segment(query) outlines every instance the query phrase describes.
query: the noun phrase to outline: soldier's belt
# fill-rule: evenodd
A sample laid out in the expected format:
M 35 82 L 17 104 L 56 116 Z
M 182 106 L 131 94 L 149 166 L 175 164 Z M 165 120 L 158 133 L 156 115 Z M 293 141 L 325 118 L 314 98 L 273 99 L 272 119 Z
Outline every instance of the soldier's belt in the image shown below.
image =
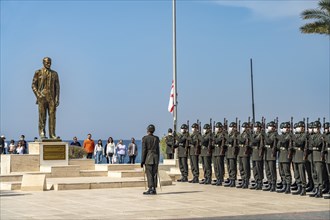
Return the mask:
M 271 148 L 271 146 L 269 145 L 265 145 L 266 148 Z
M 295 150 L 303 151 L 302 150 L 300 147 L 294 147 Z
M 220 147 L 219 144 L 215 144 L 215 147 Z
M 202 146 L 202 149 L 206 149 L 207 147 L 206 146 Z
M 321 150 L 317 147 L 313 147 L 312 150 L 315 151 L 319 151 Z
M 284 147 L 280 147 L 280 150 L 286 150 L 286 148 Z
M 258 149 L 258 146 L 252 146 L 253 149 Z
M 243 144 L 239 144 L 239 147 L 244 147 L 246 145 Z
M 183 143 L 179 143 L 179 146 L 184 146 L 184 144 Z
M 230 144 L 226 145 L 229 147 L 232 147 L 232 145 Z

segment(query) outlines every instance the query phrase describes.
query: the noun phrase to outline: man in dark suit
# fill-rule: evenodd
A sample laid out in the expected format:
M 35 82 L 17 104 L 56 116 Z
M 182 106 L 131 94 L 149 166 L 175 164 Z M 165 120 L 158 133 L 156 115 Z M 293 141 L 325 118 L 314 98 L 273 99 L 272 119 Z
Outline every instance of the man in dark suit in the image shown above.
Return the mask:
M 145 166 L 146 173 L 147 177 L 148 187 L 149 189 L 145 192 L 142 194 L 147 195 L 155 195 L 156 193 L 157 182 L 158 164 L 159 166 L 160 152 L 159 145 L 160 141 L 158 136 L 154 136 L 153 134 L 155 130 L 155 126 L 151 124 L 147 128 L 147 132 L 148 134 L 142 138 L 142 150 L 141 167 Z

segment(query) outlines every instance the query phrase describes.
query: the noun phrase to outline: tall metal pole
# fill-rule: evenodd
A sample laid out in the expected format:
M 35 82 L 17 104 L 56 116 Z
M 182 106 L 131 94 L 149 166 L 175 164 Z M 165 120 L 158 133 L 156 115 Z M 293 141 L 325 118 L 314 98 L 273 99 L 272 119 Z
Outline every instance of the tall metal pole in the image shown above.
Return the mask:
M 176 0 L 172 0 L 173 16 L 172 22 L 173 34 L 173 73 L 174 95 L 173 99 L 174 103 L 173 116 L 173 126 L 174 134 L 176 134 L 177 128 L 177 104 L 178 106 L 177 97 L 177 66 L 176 47 Z M 175 149 L 174 155 L 174 159 L 177 159 L 178 157 L 177 149 L 176 151 Z
M 253 125 L 255 122 L 255 114 L 254 99 L 254 94 L 253 79 L 253 70 L 252 61 L 252 57 L 250 60 L 251 76 L 251 82 L 252 98 L 252 115 L 253 113 L 252 121 Z

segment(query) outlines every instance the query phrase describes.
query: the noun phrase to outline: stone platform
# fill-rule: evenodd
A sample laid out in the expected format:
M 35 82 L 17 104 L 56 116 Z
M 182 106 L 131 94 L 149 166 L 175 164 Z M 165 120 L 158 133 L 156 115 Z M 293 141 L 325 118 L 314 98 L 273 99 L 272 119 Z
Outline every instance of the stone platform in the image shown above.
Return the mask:
M 248 220 L 252 219 L 265 220 L 280 220 L 287 219 L 291 220 L 310 219 L 318 220 L 329 219 L 329 200 L 267 192 L 229 188 L 206 185 L 183 183 L 174 183 L 174 185 L 164 187 L 161 192 L 158 188 L 158 194 L 154 196 L 149 196 L 141 195 L 145 187 L 99 189 L 95 190 L 79 190 L 57 191 L 33 192 L 7 191 L 0 191 L 0 219 L 12 220 L 31 219 L 73 220 L 88 219 L 114 219 L 118 220 L 137 219 L 221 219 Z M 100 207 L 101 203 L 101 211 L 97 211 Z

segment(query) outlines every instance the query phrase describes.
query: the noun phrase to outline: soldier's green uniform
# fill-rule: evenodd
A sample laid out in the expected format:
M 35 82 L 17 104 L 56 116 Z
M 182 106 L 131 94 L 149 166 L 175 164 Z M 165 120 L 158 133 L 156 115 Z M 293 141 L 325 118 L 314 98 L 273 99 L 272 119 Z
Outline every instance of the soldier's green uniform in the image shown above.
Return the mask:
M 226 156 L 227 160 L 227 163 L 229 167 L 228 171 L 229 177 L 229 183 L 224 186 L 234 187 L 236 186 L 237 170 L 237 160 L 238 150 L 239 150 L 237 142 L 237 138 L 239 134 L 237 131 L 237 124 L 234 122 L 232 122 L 229 127 L 229 133 L 226 139 L 227 152 Z
M 254 187 L 251 187 L 251 189 L 261 190 L 262 188 L 262 182 L 264 177 L 263 170 L 263 157 L 264 151 L 263 140 L 264 136 L 261 130 L 261 124 L 260 122 L 256 122 L 254 126 L 255 131 L 254 132 L 251 136 L 251 140 L 250 141 L 252 148 L 252 165 L 254 178 L 256 183 Z
M 212 147 L 213 137 L 210 125 L 209 124 L 205 124 L 204 126 L 205 132 L 202 137 L 201 152 L 200 157 L 201 155 L 201 160 L 203 167 L 204 176 L 204 180 L 201 181 L 200 184 L 211 184 L 212 178 L 212 164 L 211 166 L 212 160 Z
M 292 159 L 289 155 L 290 148 L 289 150 L 291 139 L 292 139 L 292 135 L 290 132 L 290 123 L 288 122 L 283 122 L 280 127 L 281 129 L 282 135 L 281 133 L 278 137 L 278 141 L 277 148 L 278 152 L 279 172 L 281 176 L 282 182 L 282 189 L 278 190 L 277 192 L 281 193 L 285 192 L 287 194 L 291 193 L 291 187 L 292 179 L 290 167 L 292 160 Z
M 247 123 L 245 121 L 242 125 L 243 130 L 244 129 L 242 133 L 238 135 L 237 140 L 238 140 L 239 152 L 238 157 L 240 158 L 241 164 L 240 162 L 239 166 L 240 175 L 242 180 L 242 184 L 237 188 L 241 188 L 245 189 L 248 188 L 251 175 L 251 167 L 250 162 L 251 150 L 250 143 L 249 143 L 251 132 L 250 134 L 249 126 L 251 126 Z
M 323 140 L 321 132 L 320 134 L 321 123 L 317 120 L 314 124 L 316 130 L 314 130 L 314 134 L 310 139 L 309 146 L 309 150 L 311 150 L 312 151 L 313 163 L 314 168 L 316 172 L 316 181 L 314 181 L 315 191 L 316 192 L 309 196 L 312 196 L 317 198 L 321 198 L 323 196 L 322 193 L 324 179 L 323 175 L 325 167 L 325 164 L 322 158 L 322 154 Z
M 330 132 L 329 128 L 330 126 L 329 122 L 328 122 L 324 124 L 324 132 L 323 136 L 324 140 L 323 147 L 323 152 L 325 156 L 325 160 L 326 164 L 328 178 L 330 181 Z M 330 199 L 330 188 L 328 194 L 328 196 L 324 196 L 325 199 Z
M 178 154 L 179 166 L 181 174 L 181 179 L 178 180 L 178 182 L 188 182 L 188 168 L 187 159 L 188 155 L 189 137 L 189 133 L 187 132 L 188 126 L 185 124 L 184 123 L 181 127 L 181 131 L 182 133 L 177 136 L 177 143 L 176 145 L 178 149 Z
M 154 136 L 153 134 L 155 130 L 155 126 L 153 125 L 149 125 L 147 129 L 148 133 L 148 135 L 144 136 L 142 139 L 142 148 L 141 165 L 142 168 L 145 165 L 148 184 L 148 191 L 144 192 L 143 194 L 147 195 L 151 195 L 156 194 L 157 180 L 158 167 L 160 156 L 160 152 L 159 145 L 160 141 L 158 137 L 159 136 Z
M 212 153 L 213 165 L 216 178 L 216 182 L 211 184 L 219 186 L 223 184 L 224 178 L 224 171 L 225 173 L 224 166 L 225 147 L 226 137 L 226 133 L 223 129 L 223 125 L 219 122 L 215 125 L 214 146 L 212 146 Z
M 310 140 L 314 134 L 313 131 L 314 123 L 312 122 L 308 124 L 307 125 L 308 132 L 306 132 L 307 144 L 305 151 L 305 155 L 306 154 L 309 156 L 307 157 L 305 156 L 305 165 L 307 176 L 308 182 L 306 186 L 306 192 L 311 192 L 314 188 L 314 179 L 316 182 L 316 172 L 314 168 L 315 167 L 311 165 L 313 164 L 312 151 L 308 149 L 310 148 L 309 146 Z
M 202 137 L 200 133 L 199 132 L 199 127 L 197 123 L 194 123 L 192 126 L 192 133 L 190 137 L 189 153 L 190 157 L 190 164 L 193 176 L 193 179 L 190 181 L 188 182 L 193 183 L 198 183 L 199 181 L 199 158 L 201 146 Z
M 172 129 L 168 129 L 168 134 L 165 138 L 166 144 L 166 149 L 167 159 L 173 159 L 174 148 L 175 140 L 175 139 L 172 133 Z
M 292 194 L 296 195 L 300 194 L 302 196 L 306 195 L 306 183 L 305 164 L 304 155 L 307 139 L 305 131 L 304 133 L 305 124 L 303 121 L 299 121 L 297 125 L 297 130 L 295 134 L 293 136 L 291 149 L 293 153 L 294 172 L 294 176 L 298 187 L 297 191 L 292 193 Z
M 268 130 L 268 131 L 265 135 L 265 158 L 264 156 L 265 164 L 265 171 L 268 182 L 268 187 L 265 188 L 264 191 L 270 191 L 275 192 L 277 179 L 276 161 L 277 157 L 277 151 L 276 147 L 278 139 L 278 135 L 276 129 L 275 131 L 275 126 L 276 126 L 275 122 L 272 121 L 267 124 Z

